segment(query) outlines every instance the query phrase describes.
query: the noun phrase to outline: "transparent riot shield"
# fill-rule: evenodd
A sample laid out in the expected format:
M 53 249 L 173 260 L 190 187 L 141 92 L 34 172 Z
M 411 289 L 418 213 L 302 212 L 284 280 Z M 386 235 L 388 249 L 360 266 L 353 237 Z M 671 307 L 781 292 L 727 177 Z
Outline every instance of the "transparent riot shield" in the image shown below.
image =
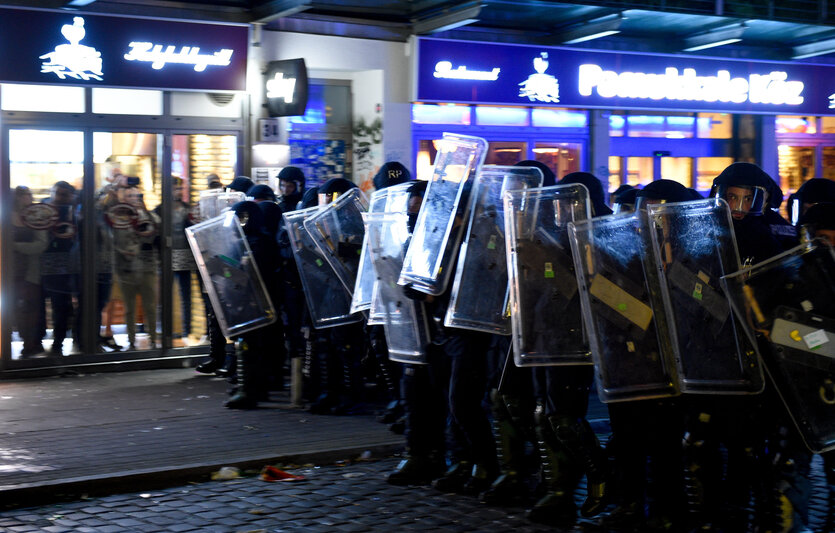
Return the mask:
M 362 314 L 350 314 L 350 297 L 342 283 L 305 228 L 304 223 L 306 218 L 320 212 L 319 206 L 306 209 L 293 211 L 283 215 L 302 285 L 312 322 L 315 328 L 320 329 L 356 322 L 362 320 Z
M 446 290 L 466 222 L 471 189 L 486 154 L 487 142 L 482 138 L 445 133 L 439 144 L 432 177 L 429 182 L 417 220 L 415 229 L 404 259 L 403 269 L 398 282 L 402 285 L 410 284 L 414 289 L 433 295 L 439 295 Z
M 231 337 L 271 324 L 276 321 L 276 313 L 255 262 L 239 220 L 233 211 L 186 228 L 186 235 L 213 308 L 224 336 Z
M 605 402 L 666 397 L 679 394 L 674 356 L 661 295 L 660 280 L 652 258 L 649 228 L 645 210 L 632 213 L 597 218 L 571 225 L 569 231 L 585 327 L 587 331 L 595 368 L 599 397 Z
M 744 325 L 751 341 L 756 343 L 768 373 L 806 444 L 814 452 L 819 453 L 835 449 L 835 250 L 820 240 L 810 246 L 802 245 L 757 265 L 726 276 L 722 280 L 731 299 L 734 311 Z
M 730 394 L 752 394 L 762 392 L 764 385 L 763 373 L 756 351 L 733 315 L 730 303 L 721 286 L 720 277 L 739 270 L 739 262 L 730 213 L 726 203 L 716 205 L 715 198 L 701 201 L 667 204 L 652 204 L 647 206 L 655 263 L 660 272 L 661 285 L 678 373 L 680 391 L 685 393 Z
M 356 280 L 353 290 L 351 305 L 351 313 L 366 311 L 371 308 L 375 278 L 373 267 L 367 250 L 368 246 L 367 232 L 363 240 Z M 414 182 L 407 182 L 379 190 L 372 193 L 369 205 L 369 212 L 374 213 L 386 212 L 405 213 L 408 199 L 408 190 Z
M 367 204 L 359 188 L 352 188 L 330 204 L 305 218 L 304 223 L 305 228 L 343 285 L 350 299 L 359 269 L 364 230 L 362 214 L 367 211 Z
M 508 280 L 505 240 L 504 206 L 502 196 L 505 191 L 539 187 L 542 182 L 542 171 L 534 167 L 492 166 L 486 165 L 479 172 L 472 191 L 473 199 L 467 231 L 459 253 L 451 297 L 445 318 L 446 326 L 506 335 L 510 335 L 510 318 L 507 312 Z
M 377 297 L 382 307 L 383 320 L 390 360 L 414 364 L 426 364 L 426 348 L 431 341 L 429 331 L 429 319 L 425 311 L 423 303 L 406 298 L 402 287 L 397 284 L 399 278 L 408 237 L 407 220 L 405 213 L 368 213 L 364 215 L 369 241 L 368 249 L 377 279 Z
M 245 194 L 237 191 L 226 191 L 219 189 L 213 189 L 211 190 L 201 191 L 198 202 L 198 210 L 197 219 L 203 221 L 218 216 L 231 206 L 246 199 Z
M 512 327 L 514 359 L 517 366 L 532 366 L 578 364 L 592 364 L 591 356 L 583 327 L 573 261 L 567 235 L 569 222 L 587 220 L 590 215 L 588 191 L 582 184 L 571 184 L 524 190 L 513 190 L 504 193 L 504 205 L 507 249 L 506 258 L 510 282 L 510 312 Z

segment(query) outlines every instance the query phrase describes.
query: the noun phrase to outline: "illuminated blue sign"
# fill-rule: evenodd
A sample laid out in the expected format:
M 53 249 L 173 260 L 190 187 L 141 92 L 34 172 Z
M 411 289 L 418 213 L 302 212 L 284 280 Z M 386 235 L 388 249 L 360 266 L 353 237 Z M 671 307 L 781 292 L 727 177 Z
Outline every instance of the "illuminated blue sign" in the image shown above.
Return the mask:
M 34 83 L 212 91 L 246 91 L 246 71 L 249 28 L 245 25 L 213 24 L 86 14 L 77 12 L 0 8 L 0 82 Z
M 468 42 L 421 38 L 418 43 L 418 71 L 416 100 L 426 102 L 454 102 L 595 108 L 657 109 L 756 113 L 825 115 L 835 113 L 835 66 L 780 62 L 767 62 L 614 52 L 590 51 L 552 47 Z

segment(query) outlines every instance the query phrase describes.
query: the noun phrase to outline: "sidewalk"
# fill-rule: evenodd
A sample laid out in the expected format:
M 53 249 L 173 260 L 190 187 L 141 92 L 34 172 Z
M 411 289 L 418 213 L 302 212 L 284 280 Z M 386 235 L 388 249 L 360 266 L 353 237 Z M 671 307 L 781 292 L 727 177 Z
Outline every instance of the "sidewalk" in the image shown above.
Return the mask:
M 403 450 L 404 437 L 390 432 L 386 426 L 375 421 L 374 414 L 342 417 L 314 415 L 290 406 L 288 392 L 272 393 L 272 400 L 256 410 L 240 411 L 223 408 L 228 384 L 222 379 L 196 373 L 192 368 L 70 375 L 0 382 L 0 493 L 3 506 L 44 503 L 55 499 L 153 487 L 208 478 L 208 474 L 226 465 L 259 469 L 265 464 L 323 462 L 352 459 L 369 450 L 375 458 Z

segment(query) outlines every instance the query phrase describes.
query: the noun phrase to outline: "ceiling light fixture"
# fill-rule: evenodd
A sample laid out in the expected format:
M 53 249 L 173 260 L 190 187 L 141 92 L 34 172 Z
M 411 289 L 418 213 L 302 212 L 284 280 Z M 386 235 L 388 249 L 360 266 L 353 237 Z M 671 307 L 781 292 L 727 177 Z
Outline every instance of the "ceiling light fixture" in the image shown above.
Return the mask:
M 831 53 L 835 52 L 835 39 L 827 39 L 811 43 L 795 46 L 793 48 L 793 52 L 792 59 L 802 59 Z
M 478 17 L 482 8 L 482 3 L 479 1 L 463 5 L 459 8 L 452 10 L 448 10 L 439 15 L 424 19 L 420 19 L 413 22 L 413 32 L 419 35 L 447 31 L 479 21 Z
M 575 44 L 592 40 L 620 33 L 620 27 L 624 18 L 622 14 L 616 14 L 588 21 L 579 25 L 560 34 L 559 39 L 564 44 Z
M 742 41 L 742 35 L 745 29 L 745 25 L 741 23 L 735 25 L 714 30 L 699 34 L 689 36 L 684 38 L 684 47 L 681 51 L 688 52 L 692 52 L 734 43 Z

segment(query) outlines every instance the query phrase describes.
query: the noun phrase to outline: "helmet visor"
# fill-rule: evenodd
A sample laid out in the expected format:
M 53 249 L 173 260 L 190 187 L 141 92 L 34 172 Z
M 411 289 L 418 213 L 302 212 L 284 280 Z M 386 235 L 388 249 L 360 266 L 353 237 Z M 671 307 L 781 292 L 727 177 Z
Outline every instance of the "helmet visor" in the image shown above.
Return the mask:
M 730 208 L 733 218 L 737 219 L 741 219 L 748 215 L 762 215 L 767 196 L 766 190 L 762 187 L 750 186 L 730 186 L 720 185 L 716 196 L 726 201 Z

